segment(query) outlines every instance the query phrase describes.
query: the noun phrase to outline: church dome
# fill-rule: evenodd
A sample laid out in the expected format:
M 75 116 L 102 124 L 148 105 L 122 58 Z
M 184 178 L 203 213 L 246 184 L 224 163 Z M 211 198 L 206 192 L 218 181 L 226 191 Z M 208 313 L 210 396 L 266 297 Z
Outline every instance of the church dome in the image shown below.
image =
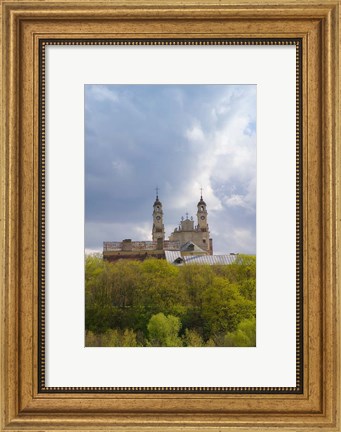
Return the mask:
M 154 201 L 154 206 L 159 205 L 161 205 L 161 203 L 157 195 L 155 202 Z
M 206 206 L 206 204 L 202 197 L 202 195 L 200 199 L 200 200 L 197 205 L 198 206 L 202 205 Z

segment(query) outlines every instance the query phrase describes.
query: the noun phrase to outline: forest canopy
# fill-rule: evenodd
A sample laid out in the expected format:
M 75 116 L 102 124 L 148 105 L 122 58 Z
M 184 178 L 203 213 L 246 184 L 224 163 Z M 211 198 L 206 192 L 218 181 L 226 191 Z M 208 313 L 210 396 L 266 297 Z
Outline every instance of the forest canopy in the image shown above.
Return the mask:
M 199 264 L 176 266 L 161 259 L 148 259 L 144 261 L 121 260 L 114 263 L 107 262 L 100 256 L 88 255 L 85 259 L 85 346 L 120 347 L 251 347 L 256 345 L 256 256 L 239 255 L 234 263 L 229 265 L 207 265 Z

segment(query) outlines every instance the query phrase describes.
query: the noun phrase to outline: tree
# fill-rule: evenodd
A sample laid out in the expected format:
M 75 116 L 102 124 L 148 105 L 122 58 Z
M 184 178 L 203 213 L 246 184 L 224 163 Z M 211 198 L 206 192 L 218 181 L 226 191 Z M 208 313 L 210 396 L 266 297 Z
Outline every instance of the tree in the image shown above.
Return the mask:
M 122 336 L 122 341 L 121 346 L 124 347 L 136 347 L 138 346 L 137 339 L 136 335 L 134 331 L 130 329 L 125 329 Z
M 178 335 L 181 325 L 180 319 L 174 316 L 170 315 L 166 316 L 162 313 L 157 314 L 152 316 L 148 324 L 148 328 L 149 340 L 150 346 L 157 346 L 172 347 L 181 346 L 182 344 L 181 340 Z
M 206 338 L 212 337 L 216 341 L 216 345 L 220 346 L 220 337 L 226 333 L 235 331 L 239 323 L 243 320 L 253 317 L 255 312 L 255 303 L 244 298 L 239 292 L 238 285 L 230 283 L 222 277 L 216 277 L 213 282 L 212 286 L 208 288 L 203 294 L 203 310 L 202 315 L 205 321 L 205 328 Z
M 201 336 L 198 332 L 194 330 L 187 329 L 185 330 L 184 339 L 183 337 L 185 346 L 190 347 L 200 347 L 205 346 L 204 342 Z
M 239 255 L 232 265 L 190 265 L 177 267 L 164 260 L 151 258 L 144 261 L 122 260 L 112 263 L 105 261 L 99 256 L 87 256 L 85 262 L 85 311 L 86 345 L 91 346 L 251 346 L 255 343 L 256 259 L 252 256 Z
M 85 346 L 88 347 L 95 347 L 99 346 L 99 339 L 98 335 L 96 335 L 91 331 L 86 331 L 85 336 Z
M 102 335 L 101 346 L 104 347 L 114 347 L 121 346 L 120 341 L 121 343 L 121 339 L 119 331 L 116 329 L 109 329 Z
M 169 263 L 165 260 L 151 259 L 147 259 L 141 265 L 142 270 L 139 302 L 143 304 L 150 314 L 149 318 L 160 311 L 166 314 L 178 316 L 182 315 L 186 311 L 187 296 L 187 292 L 179 278 L 179 268 Z
M 256 347 L 256 320 L 254 317 L 247 320 L 240 322 L 235 332 L 229 333 L 226 334 L 224 340 L 224 346 L 239 347 Z

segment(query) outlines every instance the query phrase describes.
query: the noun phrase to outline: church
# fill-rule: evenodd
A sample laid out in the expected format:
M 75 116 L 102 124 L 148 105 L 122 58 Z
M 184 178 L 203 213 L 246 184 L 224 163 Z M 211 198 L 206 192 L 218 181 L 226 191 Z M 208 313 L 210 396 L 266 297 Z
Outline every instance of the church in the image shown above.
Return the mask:
M 188 213 L 186 213 L 186 218 L 182 217 L 179 225 L 172 233 L 168 239 L 172 242 L 179 242 L 181 251 L 185 246 L 190 244 L 200 252 L 212 255 L 213 253 L 213 243 L 210 234 L 207 219 L 207 206 L 203 199 L 202 194 L 197 205 L 197 226 L 194 225 L 194 221 L 192 217 L 189 220 Z M 153 207 L 153 224 L 152 235 L 153 241 L 157 241 L 159 239 L 165 239 L 165 233 L 164 229 L 162 204 L 157 195 Z
M 213 255 L 213 242 L 209 231 L 207 205 L 203 199 L 202 192 L 197 207 L 197 224 L 194 223 L 193 217 L 189 218 L 188 213 L 186 213 L 186 218 L 182 217 L 178 227 L 177 226 L 166 241 L 165 237 L 164 218 L 163 207 L 158 195 L 158 189 L 153 207 L 152 241 L 133 241 L 130 239 L 126 239 L 120 242 L 103 242 L 103 258 L 109 261 L 116 261 L 122 259 L 144 260 L 149 257 L 161 258 L 178 264 L 183 263 L 186 257 L 193 257 L 208 256 Z

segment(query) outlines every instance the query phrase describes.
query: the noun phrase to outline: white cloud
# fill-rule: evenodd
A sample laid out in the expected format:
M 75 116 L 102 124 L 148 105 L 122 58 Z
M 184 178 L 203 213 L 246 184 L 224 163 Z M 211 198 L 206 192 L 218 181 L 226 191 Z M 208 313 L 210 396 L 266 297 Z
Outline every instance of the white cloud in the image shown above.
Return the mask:
M 205 137 L 203 131 L 199 125 L 193 125 L 191 128 L 186 130 L 185 135 L 189 141 L 196 142 L 200 141 L 204 141 Z
M 240 207 L 247 210 L 248 212 L 255 213 L 256 209 L 256 178 L 252 178 L 248 184 L 246 190 L 246 194 L 238 194 L 232 193 L 224 198 L 224 203 L 229 207 Z
M 147 222 L 134 227 L 134 232 L 136 233 L 136 237 L 133 238 L 133 240 L 144 240 L 148 241 L 152 240 L 152 220 L 151 218 L 150 222 Z
M 114 171 L 116 175 L 123 176 L 128 176 L 132 174 L 133 170 L 132 166 L 126 161 L 122 159 L 117 158 L 112 161 L 112 166 Z
M 243 228 L 238 228 L 233 231 L 232 236 L 236 245 L 239 245 L 239 250 L 237 250 L 237 252 L 241 250 L 250 251 L 254 250 L 255 247 L 254 242 L 254 236 L 253 232 L 249 229 Z
M 108 87 L 103 85 L 94 85 L 93 87 L 92 85 L 90 90 L 93 98 L 98 101 L 106 101 L 115 102 L 115 103 L 119 101 L 119 98 L 116 92 Z
M 246 208 L 245 199 L 245 198 L 243 195 L 233 194 L 231 196 L 227 197 L 225 201 L 227 205 L 233 207 L 237 206 Z
M 185 131 L 185 136 L 191 146 L 192 165 L 187 174 L 186 185 L 176 196 L 178 206 L 184 208 L 193 201 L 193 197 L 197 196 L 201 186 L 204 186 L 204 198 L 208 205 L 210 227 L 214 243 L 215 253 L 238 252 L 242 251 L 252 253 L 255 249 L 255 222 L 248 227 L 239 226 L 251 222 L 251 214 L 254 222 L 256 202 L 256 168 L 255 95 L 248 87 L 246 91 L 239 89 L 232 91 L 230 89 L 217 100 L 214 108 L 210 110 L 210 117 L 215 126 L 206 129 L 198 117 L 189 129 Z
M 240 98 L 243 98 L 243 92 L 237 88 L 238 106 L 233 110 L 231 105 L 236 97 L 229 89 L 226 95 L 222 95 L 221 99 L 216 101 L 216 106 L 213 110 L 215 119 L 229 111 L 227 118 L 220 126 L 212 129 L 205 133 L 199 119 L 195 119 L 195 124 L 185 131 L 185 136 L 194 149 L 192 154 L 193 162 L 186 179 L 188 185 L 193 185 L 188 187 L 177 197 L 179 205 L 183 205 L 192 199 L 195 192 L 203 185 L 205 190 L 205 197 L 210 203 L 210 209 L 215 210 L 222 209 L 226 205 L 250 208 L 252 200 L 250 194 L 244 195 L 226 193 L 218 195 L 214 188 L 214 184 L 243 183 L 244 188 L 256 183 L 256 135 L 250 131 L 250 124 L 254 119 L 255 106 L 253 97 L 244 94 L 245 103 L 240 103 Z
M 97 255 L 102 254 L 102 249 L 96 248 L 97 249 L 93 249 L 85 248 L 85 255 Z

